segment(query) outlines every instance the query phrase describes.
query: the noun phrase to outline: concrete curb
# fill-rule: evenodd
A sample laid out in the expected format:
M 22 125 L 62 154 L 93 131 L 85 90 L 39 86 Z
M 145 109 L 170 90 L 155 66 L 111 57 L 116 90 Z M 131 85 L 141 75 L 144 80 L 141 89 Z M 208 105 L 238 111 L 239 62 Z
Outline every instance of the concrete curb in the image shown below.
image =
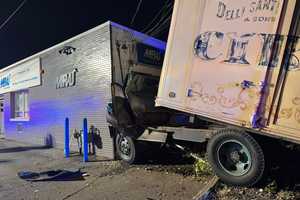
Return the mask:
M 207 183 L 207 185 L 194 196 L 192 200 L 206 200 L 210 193 L 214 188 L 219 181 L 219 177 L 215 176 Z

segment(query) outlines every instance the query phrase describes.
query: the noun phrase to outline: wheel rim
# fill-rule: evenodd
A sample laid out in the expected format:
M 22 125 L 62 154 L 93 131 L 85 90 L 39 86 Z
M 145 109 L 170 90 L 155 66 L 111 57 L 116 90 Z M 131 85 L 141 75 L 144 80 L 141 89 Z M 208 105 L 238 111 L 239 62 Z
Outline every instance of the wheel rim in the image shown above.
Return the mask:
M 250 153 L 247 147 L 238 141 L 236 140 L 229 140 L 224 142 L 219 146 L 219 147 L 217 151 L 217 160 L 219 164 L 222 168 L 225 171 L 229 174 L 236 177 L 241 176 L 242 176 L 248 173 L 251 168 L 252 162 Z
M 129 159 L 129 158 L 131 154 L 131 146 L 129 140 L 125 137 L 124 136 L 120 136 L 120 138 L 118 142 L 119 150 L 120 148 L 121 156 L 125 159 Z

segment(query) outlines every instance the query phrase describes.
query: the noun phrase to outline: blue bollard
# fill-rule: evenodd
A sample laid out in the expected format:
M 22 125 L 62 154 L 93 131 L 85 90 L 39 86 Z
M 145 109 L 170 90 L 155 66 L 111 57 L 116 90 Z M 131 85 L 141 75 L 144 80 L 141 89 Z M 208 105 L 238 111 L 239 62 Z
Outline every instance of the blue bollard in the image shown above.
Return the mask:
M 66 158 L 69 158 L 70 156 L 70 146 L 69 142 L 70 144 L 69 137 L 69 118 L 66 118 L 65 121 L 65 144 L 64 153 Z
M 85 118 L 83 122 L 83 134 L 82 138 L 83 136 L 82 142 L 83 140 L 83 162 L 88 162 L 88 122 L 86 118 Z

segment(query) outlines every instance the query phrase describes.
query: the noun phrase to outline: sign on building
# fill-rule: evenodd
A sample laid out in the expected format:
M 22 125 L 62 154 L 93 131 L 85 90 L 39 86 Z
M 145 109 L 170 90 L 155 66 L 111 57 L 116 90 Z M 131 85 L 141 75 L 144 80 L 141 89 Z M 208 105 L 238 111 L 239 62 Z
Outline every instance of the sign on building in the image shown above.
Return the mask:
M 159 49 L 142 43 L 137 43 L 137 59 L 138 63 L 150 65 L 159 67 L 160 68 L 162 66 L 164 58 L 164 54 L 165 54 L 164 50 Z
M 76 85 L 76 75 L 78 71 L 78 69 L 75 69 L 71 72 L 63 74 L 58 77 L 57 76 L 56 85 L 56 89 L 60 89 L 65 88 L 72 87 Z
M 41 76 L 40 59 L 36 58 L 16 66 L 8 69 L 4 71 L 0 72 L 0 94 L 2 94 L 14 91 L 25 89 L 32 87 L 41 85 Z

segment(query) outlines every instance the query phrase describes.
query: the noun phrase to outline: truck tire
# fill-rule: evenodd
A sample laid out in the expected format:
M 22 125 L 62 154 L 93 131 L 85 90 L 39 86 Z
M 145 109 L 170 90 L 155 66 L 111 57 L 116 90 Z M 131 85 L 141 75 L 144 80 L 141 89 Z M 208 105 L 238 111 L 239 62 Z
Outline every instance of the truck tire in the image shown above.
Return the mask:
M 120 159 L 129 164 L 134 164 L 140 161 L 141 147 L 140 146 L 137 141 L 128 136 L 124 136 L 120 134 L 117 134 L 116 139 L 116 143 L 115 141 L 116 147 L 116 152 Z
M 224 182 L 230 185 L 237 186 L 245 186 L 249 187 L 255 185 L 262 178 L 264 171 L 265 167 L 265 163 L 264 154 L 262 149 L 255 139 L 247 133 L 240 130 L 232 129 L 224 129 L 219 131 L 212 137 L 208 143 L 207 149 L 207 153 L 208 159 L 214 171 L 220 178 Z

